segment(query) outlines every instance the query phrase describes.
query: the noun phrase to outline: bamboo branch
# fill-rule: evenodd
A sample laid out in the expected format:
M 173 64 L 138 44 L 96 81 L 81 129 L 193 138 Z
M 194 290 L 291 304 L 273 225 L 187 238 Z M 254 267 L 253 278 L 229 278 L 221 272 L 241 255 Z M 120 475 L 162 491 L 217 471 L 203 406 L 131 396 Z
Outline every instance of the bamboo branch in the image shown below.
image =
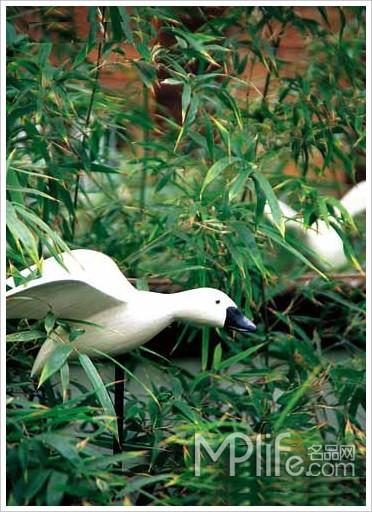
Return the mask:
M 141 174 L 140 197 L 139 205 L 142 213 L 143 214 L 145 207 L 146 197 L 146 187 L 147 177 L 146 162 L 146 158 L 142 166 Z M 149 100 L 148 89 L 144 83 L 143 88 L 143 108 L 146 113 L 146 116 L 148 116 L 149 104 Z M 147 119 L 144 128 L 143 133 L 144 151 L 143 156 L 146 157 L 147 153 L 147 145 L 149 141 L 149 131 L 147 123 Z
M 105 6 L 101 8 L 101 17 L 103 30 L 103 34 L 98 46 L 94 83 L 91 94 L 86 117 L 84 125 L 84 132 L 82 142 L 82 147 L 84 148 L 86 140 L 92 112 L 95 96 L 98 88 L 99 78 L 101 68 L 102 60 L 102 52 L 106 37 L 106 32 L 107 24 L 105 20 L 105 12 L 106 8 Z M 71 225 L 72 241 L 73 241 L 75 234 L 76 222 L 77 218 L 76 213 L 80 180 L 80 172 L 78 172 L 76 176 L 74 194 L 74 214 Z

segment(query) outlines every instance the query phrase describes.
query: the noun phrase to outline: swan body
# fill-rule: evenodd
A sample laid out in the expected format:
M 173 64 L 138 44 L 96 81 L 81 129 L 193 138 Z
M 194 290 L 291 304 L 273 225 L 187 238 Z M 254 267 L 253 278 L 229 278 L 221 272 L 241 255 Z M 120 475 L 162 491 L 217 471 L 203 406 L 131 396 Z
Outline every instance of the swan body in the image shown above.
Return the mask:
M 336 269 L 342 267 L 348 262 L 344 252 L 343 241 L 333 227 L 329 226 L 322 220 L 318 220 L 314 225 L 309 228 L 305 228 L 302 221 L 299 217 L 299 213 L 282 201 L 278 202 L 283 215 L 286 219 L 286 227 L 290 227 L 302 234 L 308 246 L 318 255 L 321 262 L 329 269 Z M 343 197 L 340 202 L 343 207 L 348 211 L 352 217 L 366 210 L 367 198 L 367 182 L 363 181 L 351 188 Z M 272 215 L 270 207 L 267 203 L 265 206 L 265 213 L 268 218 L 272 220 Z
M 51 310 L 58 318 L 68 319 L 71 324 L 84 329 L 84 333 L 73 342 L 76 352 L 83 352 L 96 357 L 101 352 L 112 355 L 127 352 L 145 343 L 175 321 L 188 322 L 215 327 L 225 327 L 244 332 L 252 332 L 256 330 L 254 324 L 240 313 L 232 299 L 222 292 L 211 288 L 201 288 L 170 294 L 165 294 L 138 290 L 130 284 L 112 259 L 101 253 L 89 250 L 76 250 L 62 254 L 63 266 L 52 257 L 44 261 L 41 277 L 15 287 L 7 292 L 7 318 L 18 318 L 41 319 Z M 58 327 L 51 337 L 47 339 L 39 351 L 33 367 L 32 374 L 39 373 L 52 352 L 60 341 L 68 342 L 67 335 Z M 32 272 L 33 268 L 22 271 L 23 276 L 27 277 Z M 15 286 L 11 278 L 6 284 Z M 88 323 L 79 324 L 79 320 Z

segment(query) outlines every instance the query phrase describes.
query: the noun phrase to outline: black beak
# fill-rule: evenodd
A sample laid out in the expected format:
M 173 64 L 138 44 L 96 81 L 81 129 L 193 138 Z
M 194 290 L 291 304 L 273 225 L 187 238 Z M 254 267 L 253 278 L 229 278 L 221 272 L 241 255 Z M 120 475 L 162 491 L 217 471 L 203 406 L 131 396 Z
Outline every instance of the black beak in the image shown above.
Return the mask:
M 225 322 L 224 327 L 230 329 L 244 333 L 248 333 L 255 332 L 257 328 L 254 323 L 247 318 L 240 312 L 238 308 L 234 307 L 228 307 L 226 313 L 226 318 Z

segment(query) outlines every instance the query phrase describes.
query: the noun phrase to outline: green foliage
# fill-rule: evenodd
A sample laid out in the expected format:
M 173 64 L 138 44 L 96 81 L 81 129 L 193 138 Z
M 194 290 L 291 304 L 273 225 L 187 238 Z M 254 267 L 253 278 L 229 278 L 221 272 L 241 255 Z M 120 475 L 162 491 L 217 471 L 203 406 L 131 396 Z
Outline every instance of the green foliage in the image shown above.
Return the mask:
M 317 8 L 323 23 L 304 17 L 291 7 L 228 7 L 221 16 L 209 17 L 205 9 L 187 8 L 188 14 L 198 20 L 199 28 L 190 30 L 183 7 L 88 8 L 89 34 L 85 42 L 53 44 L 49 35 L 55 9 L 39 8 L 47 28 L 40 43 L 34 43 L 16 24 L 25 7 L 8 7 L 7 38 L 7 241 L 8 271 L 17 283 L 23 280 L 19 270 L 34 263 L 38 272 L 43 258 L 76 247 L 93 248 L 112 255 L 126 275 L 143 279 L 168 277 L 180 287 L 214 286 L 225 290 L 260 326 L 249 340 L 220 332 L 220 342 L 213 347 L 213 334 L 204 327 L 200 347 L 201 371 L 195 374 L 143 348 L 130 355 L 125 369 L 128 380 L 141 384 L 141 394 L 126 393 L 124 454 L 110 454 L 115 426 L 110 384 L 101 377 L 100 365 L 81 354 L 74 364 L 68 358 L 72 350 L 68 343 L 61 345 L 42 371 L 38 390 L 30 378 L 33 357 L 41 342 L 61 328 L 68 329 L 70 342 L 82 333 L 49 314 L 42 322 L 9 322 L 8 346 L 8 505 L 269 505 L 360 505 L 365 445 L 361 415 L 365 407 L 365 292 L 329 278 L 301 239 L 286 231 L 277 196 L 285 196 L 298 209 L 306 227 L 320 218 L 342 235 L 350 269 L 363 270 L 363 220 L 353 221 L 329 193 L 336 185 L 328 177 L 341 168 L 352 183 L 365 155 L 365 13 L 362 7 L 336 8 L 339 30 L 332 31 L 326 7 Z M 291 453 L 302 453 L 311 445 L 332 441 L 357 447 L 357 476 L 353 479 L 257 476 L 251 464 L 241 465 L 235 478 L 226 477 L 226 461 L 208 466 L 200 478 L 194 477 L 192 456 L 195 432 L 218 443 L 229 433 L 240 431 L 254 437 L 268 433 L 292 432 Z M 292 73 L 278 51 L 289 30 L 297 30 L 309 43 L 309 59 Z M 100 84 L 101 69 L 112 56 L 122 57 L 122 64 L 135 78 L 117 92 L 106 90 Z M 153 106 L 153 97 L 161 85 L 179 91 L 179 122 L 160 104 Z M 262 92 L 247 74 L 247 66 L 257 62 L 266 70 Z M 135 373 L 139 363 L 162 376 L 146 384 Z M 190 343 L 199 331 L 187 326 L 173 345 Z M 79 364 L 88 376 L 87 388 L 73 376 Z M 283 290 L 295 282 L 290 302 L 280 306 Z M 316 276 L 305 287 L 297 283 L 309 269 Z M 272 210 L 273 224 L 263 216 L 266 201 Z M 135 49 L 137 58 L 128 58 L 123 41 Z M 295 176 L 284 172 L 289 164 L 299 170 Z M 159 25 L 163 36 L 172 43 L 159 43 Z M 111 146 L 112 137 L 116 137 L 119 151 Z M 80 390 L 71 398 L 71 388 Z

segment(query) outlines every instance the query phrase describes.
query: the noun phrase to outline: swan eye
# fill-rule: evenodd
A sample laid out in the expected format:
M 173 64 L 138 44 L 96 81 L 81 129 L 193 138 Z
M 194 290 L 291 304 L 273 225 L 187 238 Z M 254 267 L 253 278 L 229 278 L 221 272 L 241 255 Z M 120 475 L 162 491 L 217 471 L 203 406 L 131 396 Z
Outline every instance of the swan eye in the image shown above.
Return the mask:
M 215 304 L 220 304 L 221 301 L 219 299 L 215 301 L 217 303 Z

